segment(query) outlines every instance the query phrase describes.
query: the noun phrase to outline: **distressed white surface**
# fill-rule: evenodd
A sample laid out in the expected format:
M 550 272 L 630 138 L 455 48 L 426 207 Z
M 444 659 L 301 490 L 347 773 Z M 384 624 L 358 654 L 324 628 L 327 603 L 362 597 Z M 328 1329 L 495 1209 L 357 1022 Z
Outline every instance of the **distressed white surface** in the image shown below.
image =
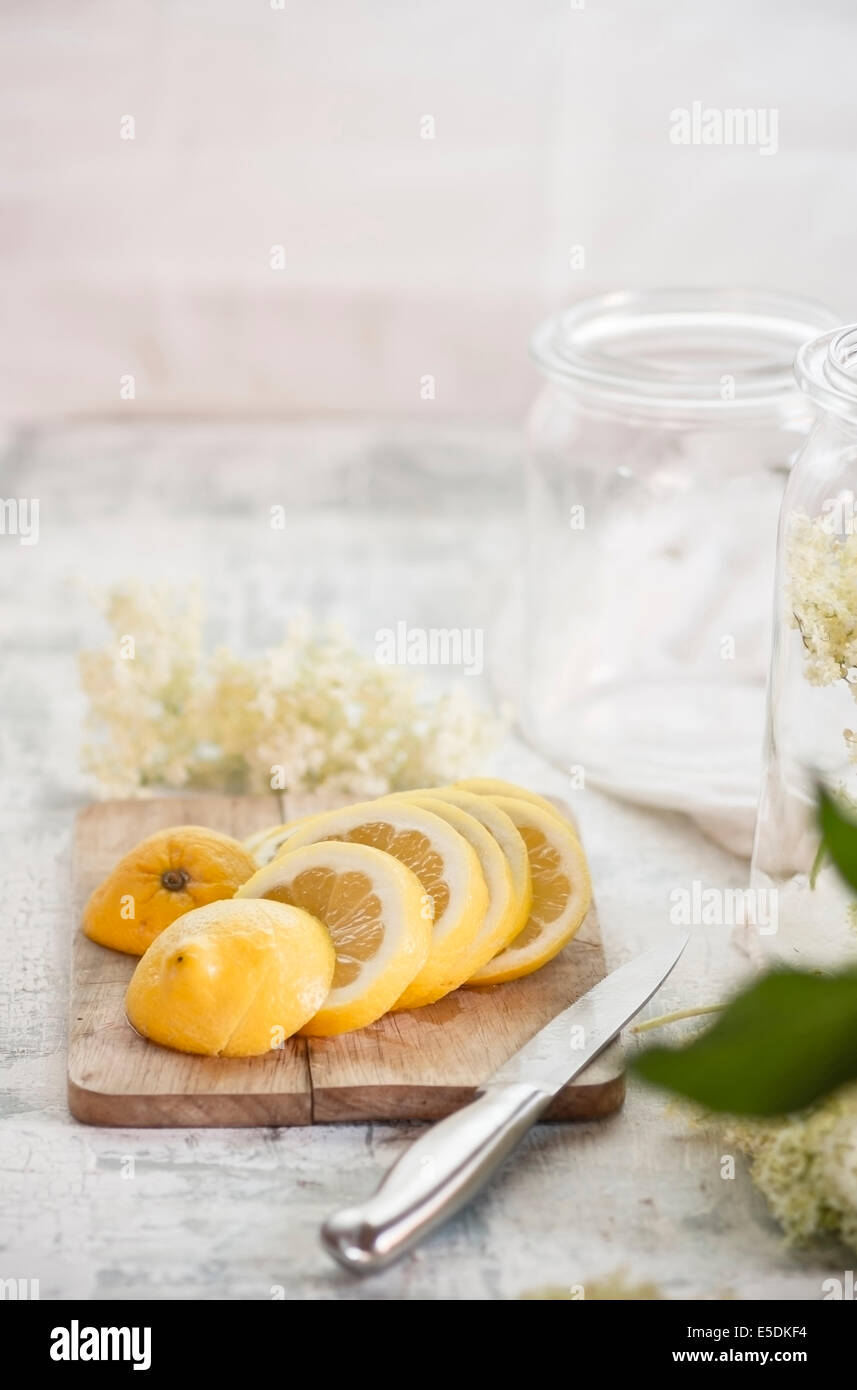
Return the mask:
M 32 548 L 0 536 L 3 837 L 0 954 L 0 1277 L 39 1278 L 42 1297 L 269 1298 L 277 1285 L 292 1299 L 506 1299 L 541 1284 L 581 1284 L 623 1266 L 630 1279 L 653 1279 L 672 1297 L 821 1297 L 822 1278 L 849 1265 L 845 1252 L 787 1253 L 740 1166 L 735 1181 L 721 1180 L 717 1133 L 695 1132 L 665 1102 L 632 1086 L 623 1113 L 599 1125 L 539 1127 L 474 1206 L 400 1266 L 361 1284 L 333 1268 L 317 1243 L 318 1223 L 337 1205 L 370 1192 L 415 1127 L 382 1124 L 269 1131 L 100 1131 L 70 1120 L 64 1100 L 64 1048 L 70 918 L 66 861 L 70 818 L 88 794 L 76 770 L 80 702 L 75 690 L 75 652 L 98 635 L 98 625 L 78 584 L 138 575 L 183 580 L 197 570 L 211 597 L 212 638 L 255 647 L 272 639 L 295 598 L 342 617 L 366 643 L 376 626 L 398 621 L 484 624 L 488 651 L 505 639 L 495 605 L 514 579 L 517 529 L 516 446 L 512 436 L 306 425 L 282 429 L 85 427 L 7 439 L 0 461 L 0 495 L 41 498 L 41 542 Z M 678 816 L 640 812 L 588 792 L 577 794 L 611 965 L 642 947 L 667 925 L 670 890 L 699 878 L 708 886 L 741 885 L 745 867 L 703 840 Z M 701 930 L 653 1011 L 717 999 L 735 967 L 726 929 Z M 511 745 L 497 768 L 545 790 L 567 792 L 563 777 Z M 280 501 L 289 506 L 289 532 L 271 533 L 267 508 Z M 134 1178 L 121 1176 L 125 1158 L 134 1158 Z

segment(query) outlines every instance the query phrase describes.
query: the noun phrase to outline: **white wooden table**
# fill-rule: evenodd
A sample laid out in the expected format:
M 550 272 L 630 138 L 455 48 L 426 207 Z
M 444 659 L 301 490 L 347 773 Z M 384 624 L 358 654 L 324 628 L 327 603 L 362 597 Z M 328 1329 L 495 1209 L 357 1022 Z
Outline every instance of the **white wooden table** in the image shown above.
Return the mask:
M 632 1085 L 623 1113 L 603 1123 L 538 1127 L 486 1194 L 420 1251 L 383 1275 L 358 1283 L 332 1266 L 317 1242 L 318 1223 L 339 1204 L 367 1194 L 412 1135 L 412 1125 L 370 1125 L 251 1131 L 110 1131 L 80 1126 L 66 1112 L 64 1084 L 69 909 L 67 852 L 72 815 L 90 794 L 76 766 L 82 703 L 76 688 L 75 653 L 102 634 L 83 588 L 133 576 L 182 582 L 198 573 L 209 597 L 213 639 L 251 648 L 276 640 L 284 615 L 295 601 L 343 619 L 362 642 L 400 618 L 429 625 L 483 625 L 488 652 L 505 645 L 498 605 L 515 580 L 518 533 L 516 438 L 483 430 L 434 431 L 374 426 L 137 426 L 122 424 L 29 431 L 6 438 L 0 469 L 0 495 L 40 498 L 41 536 L 36 547 L 0 535 L 3 836 L 0 953 L 0 1277 L 39 1279 L 41 1298 L 513 1299 L 537 1286 L 583 1284 L 622 1269 L 630 1281 L 653 1281 L 672 1298 L 820 1298 L 822 1279 L 843 1267 L 843 1251 L 788 1253 L 740 1164 L 734 1181 L 720 1178 L 723 1144 L 715 1130 L 691 1129 L 676 1108 Z M 670 890 L 700 877 L 707 885 L 741 886 L 746 867 L 707 842 L 680 817 L 629 808 L 589 790 L 577 796 L 611 964 L 616 965 L 666 928 Z M 718 999 L 738 965 L 722 928 L 700 933 L 653 1011 Z M 549 792 L 568 793 L 563 777 L 511 742 L 494 769 Z M 287 532 L 270 531 L 270 506 L 287 508 Z

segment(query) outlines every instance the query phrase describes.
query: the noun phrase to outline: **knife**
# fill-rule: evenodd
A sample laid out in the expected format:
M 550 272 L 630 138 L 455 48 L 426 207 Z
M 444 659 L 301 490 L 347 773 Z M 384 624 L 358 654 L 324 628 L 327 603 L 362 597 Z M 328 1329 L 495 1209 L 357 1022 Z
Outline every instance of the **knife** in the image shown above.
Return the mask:
M 480 1087 L 474 1099 L 424 1132 L 391 1167 L 373 1196 L 361 1205 L 339 1211 L 324 1224 L 321 1234 L 324 1247 L 342 1266 L 357 1274 L 371 1273 L 391 1264 L 469 1201 L 545 1111 L 557 1093 L 592 1062 L 657 991 L 679 959 L 690 937 L 685 932 L 679 940 L 648 950 L 609 975 L 568 1008 L 558 1014 Z

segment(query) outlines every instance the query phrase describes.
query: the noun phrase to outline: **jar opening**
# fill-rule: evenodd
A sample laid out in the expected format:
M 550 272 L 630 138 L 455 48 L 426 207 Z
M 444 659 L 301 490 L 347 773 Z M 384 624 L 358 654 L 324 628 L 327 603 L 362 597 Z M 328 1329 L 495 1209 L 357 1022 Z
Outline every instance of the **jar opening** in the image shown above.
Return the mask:
M 818 404 L 853 423 L 857 422 L 857 324 L 851 324 L 821 335 L 804 345 L 796 356 L 795 375 L 800 386 Z
M 792 370 L 796 352 L 810 338 L 836 325 L 831 312 L 810 302 L 788 296 L 747 291 L 702 289 L 615 293 L 584 301 L 541 325 L 532 339 L 532 355 L 549 379 L 601 409 L 633 409 L 642 414 L 672 414 L 717 418 L 734 411 L 767 415 L 801 405 Z
M 840 370 L 844 372 L 852 383 L 857 383 L 857 325 L 852 325 L 838 332 L 831 345 L 830 356 Z

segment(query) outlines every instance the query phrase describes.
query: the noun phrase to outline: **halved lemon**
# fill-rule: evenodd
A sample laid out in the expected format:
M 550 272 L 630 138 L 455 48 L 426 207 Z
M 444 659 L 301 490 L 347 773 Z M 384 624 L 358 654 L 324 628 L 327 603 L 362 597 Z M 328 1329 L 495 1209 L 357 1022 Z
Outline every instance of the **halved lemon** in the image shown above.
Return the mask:
M 335 968 L 334 946 L 325 927 L 310 913 L 281 903 L 230 899 L 214 901 L 184 914 L 155 939 L 138 963 L 127 990 L 125 1011 L 134 1029 L 155 1042 L 184 1052 L 229 1057 L 258 1056 L 278 1047 L 313 1016 L 327 996 Z
M 411 804 L 421 806 L 448 821 L 472 846 L 478 857 L 489 893 L 489 905 L 481 928 L 468 949 L 472 975 L 484 965 L 517 935 L 528 918 L 532 895 L 529 864 L 523 839 L 508 818 L 504 817 L 520 843 L 526 874 L 523 889 L 519 890 L 516 886 L 509 862 L 499 843 L 482 822 L 459 806 L 430 790 L 397 793 L 390 799 L 407 801 Z M 498 817 L 504 814 L 482 797 L 483 803 Z
M 557 955 L 577 932 L 587 912 L 591 898 L 591 885 L 585 856 L 576 835 L 556 814 L 550 813 L 532 801 L 509 797 L 492 797 L 496 805 L 514 821 L 527 846 L 532 877 L 533 899 L 529 921 L 516 938 L 468 982 L 474 985 L 497 984 L 532 973 Z
M 455 788 L 490 797 L 510 797 L 528 801 L 560 819 L 567 824 L 571 824 L 555 804 L 536 793 L 505 780 L 492 778 L 472 778 L 463 780 L 454 784 Z
M 415 873 L 434 912 L 431 949 L 424 965 L 396 1003 L 398 1009 L 412 1008 L 431 1003 L 462 984 L 469 974 L 466 953 L 481 929 L 488 906 L 488 890 L 476 853 L 470 844 L 443 818 L 423 808 L 391 798 L 383 801 L 366 802 L 311 817 L 289 840 L 289 852 L 318 841 L 339 840 L 369 845 L 392 855 Z
M 427 960 L 431 944 L 433 914 L 420 881 L 401 861 L 378 849 L 359 843 L 324 841 L 286 853 L 258 871 L 241 889 L 237 897 L 270 899 L 298 907 L 318 918 L 329 930 L 337 956 L 331 989 L 321 1008 L 300 1031 L 309 1036 L 329 1036 L 360 1028 L 376 1021 L 393 1006 Z

